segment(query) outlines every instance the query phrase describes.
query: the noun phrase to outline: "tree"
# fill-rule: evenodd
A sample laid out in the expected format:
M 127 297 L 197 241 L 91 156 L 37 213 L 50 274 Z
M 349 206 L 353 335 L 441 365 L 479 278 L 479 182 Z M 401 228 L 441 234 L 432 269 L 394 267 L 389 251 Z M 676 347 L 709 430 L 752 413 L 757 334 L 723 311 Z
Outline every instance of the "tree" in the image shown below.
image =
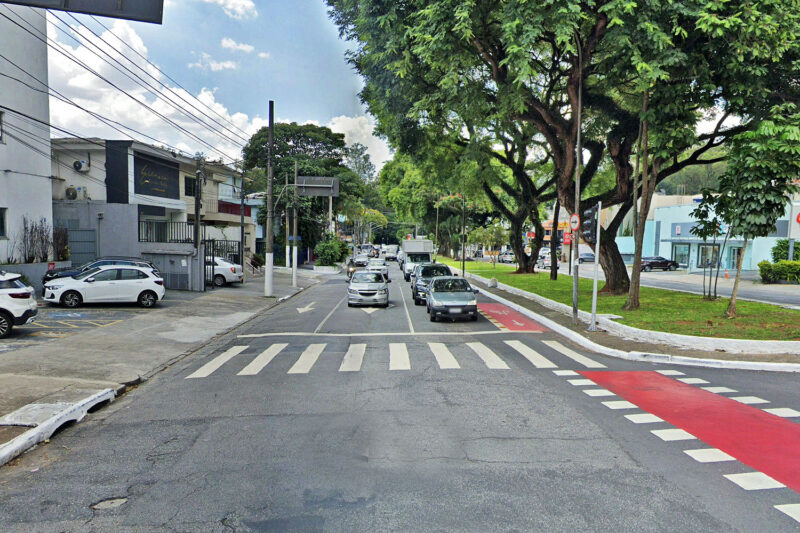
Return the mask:
M 487 227 L 478 227 L 468 234 L 467 242 L 471 244 L 479 244 L 492 251 L 508 242 L 508 231 L 501 225 L 497 223 Z M 497 254 L 493 253 L 490 256 L 494 267 L 496 268 Z

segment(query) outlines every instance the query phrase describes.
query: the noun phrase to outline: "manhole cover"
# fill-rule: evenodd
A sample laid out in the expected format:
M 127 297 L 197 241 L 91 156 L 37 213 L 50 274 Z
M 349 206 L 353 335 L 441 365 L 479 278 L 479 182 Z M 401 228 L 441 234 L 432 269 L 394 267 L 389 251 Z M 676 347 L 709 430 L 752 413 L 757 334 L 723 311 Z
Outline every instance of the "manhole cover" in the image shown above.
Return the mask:
M 92 509 L 99 510 L 112 509 L 120 506 L 127 502 L 128 498 L 125 497 L 121 498 L 112 498 L 101 501 L 91 506 Z

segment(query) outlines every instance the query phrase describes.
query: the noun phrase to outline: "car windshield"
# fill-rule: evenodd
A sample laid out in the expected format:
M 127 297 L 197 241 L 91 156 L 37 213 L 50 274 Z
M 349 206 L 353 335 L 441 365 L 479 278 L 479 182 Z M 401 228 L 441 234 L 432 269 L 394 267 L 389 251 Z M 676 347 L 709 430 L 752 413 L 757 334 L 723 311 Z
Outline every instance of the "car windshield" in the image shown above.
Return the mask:
M 385 262 L 382 260 L 370 260 L 368 264 L 370 266 L 385 266 Z
M 430 261 L 430 257 L 429 254 L 421 253 L 408 253 L 407 256 L 407 261 L 410 263 L 416 263 Z
M 434 290 L 438 292 L 471 292 L 471 285 L 465 279 L 442 279 L 440 280 L 436 280 L 434 284 Z
M 446 266 L 440 265 L 435 266 L 428 266 L 421 268 L 420 272 L 420 276 L 424 277 L 449 276 L 451 274 L 449 270 Z
M 95 267 L 80 273 L 80 274 L 73 276 L 74 279 L 81 280 L 91 276 L 95 274 L 101 270 L 100 268 L 96 267 Z
M 354 274 L 351 281 L 354 283 L 379 283 L 383 282 L 383 278 L 380 273 L 361 272 Z

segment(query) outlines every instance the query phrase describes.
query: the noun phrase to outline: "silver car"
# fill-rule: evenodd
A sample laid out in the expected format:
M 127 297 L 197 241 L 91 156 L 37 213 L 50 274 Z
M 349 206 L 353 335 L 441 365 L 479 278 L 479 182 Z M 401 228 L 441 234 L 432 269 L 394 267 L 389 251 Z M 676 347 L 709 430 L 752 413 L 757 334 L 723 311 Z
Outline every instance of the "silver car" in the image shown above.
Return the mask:
M 427 297 L 427 310 L 430 316 L 430 321 L 435 322 L 441 318 L 468 318 L 476 322 L 478 316 L 477 303 L 475 294 L 478 293 L 478 289 L 473 288 L 466 279 L 453 276 L 446 277 L 436 277 L 429 283 Z
M 347 292 L 348 308 L 357 305 L 379 305 L 387 308 L 389 303 L 388 288 L 389 280 L 382 274 L 378 272 L 359 271 L 354 273 L 348 285 Z
M 377 272 L 383 274 L 386 279 L 389 280 L 388 265 L 384 259 L 370 259 L 366 266 L 366 270 L 369 272 Z

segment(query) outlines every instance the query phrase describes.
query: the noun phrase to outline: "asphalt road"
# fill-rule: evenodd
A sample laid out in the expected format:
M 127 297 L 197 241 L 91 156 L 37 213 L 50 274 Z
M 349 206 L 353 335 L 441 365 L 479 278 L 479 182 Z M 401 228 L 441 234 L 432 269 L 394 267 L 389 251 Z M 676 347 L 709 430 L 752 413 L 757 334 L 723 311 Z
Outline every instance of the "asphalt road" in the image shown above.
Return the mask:
M 800 504 L 799 418 L 788 411 L 769 412 L 765 409 L 800 409 L 800 389 L 796 375 L 691 368 L 622 361 L 579 350 L 568 341 L 480 295 L 483 316 L 476 322 L 430 323 L 424 307 L 413 306 L 408 285 L 393 266 L 389 309 L 347 308 L 343 277 L 313 287 L 218 340 L 0 471 L 0 513 L 3 531 L 773 531 L 798 531 L 800 507 L 774 507 Z M 714 447 L 728 451 L 730 461 L 702 462 L 696 459 L 725 459 Z M 768 488 L 777 478 L 788 486 Z

